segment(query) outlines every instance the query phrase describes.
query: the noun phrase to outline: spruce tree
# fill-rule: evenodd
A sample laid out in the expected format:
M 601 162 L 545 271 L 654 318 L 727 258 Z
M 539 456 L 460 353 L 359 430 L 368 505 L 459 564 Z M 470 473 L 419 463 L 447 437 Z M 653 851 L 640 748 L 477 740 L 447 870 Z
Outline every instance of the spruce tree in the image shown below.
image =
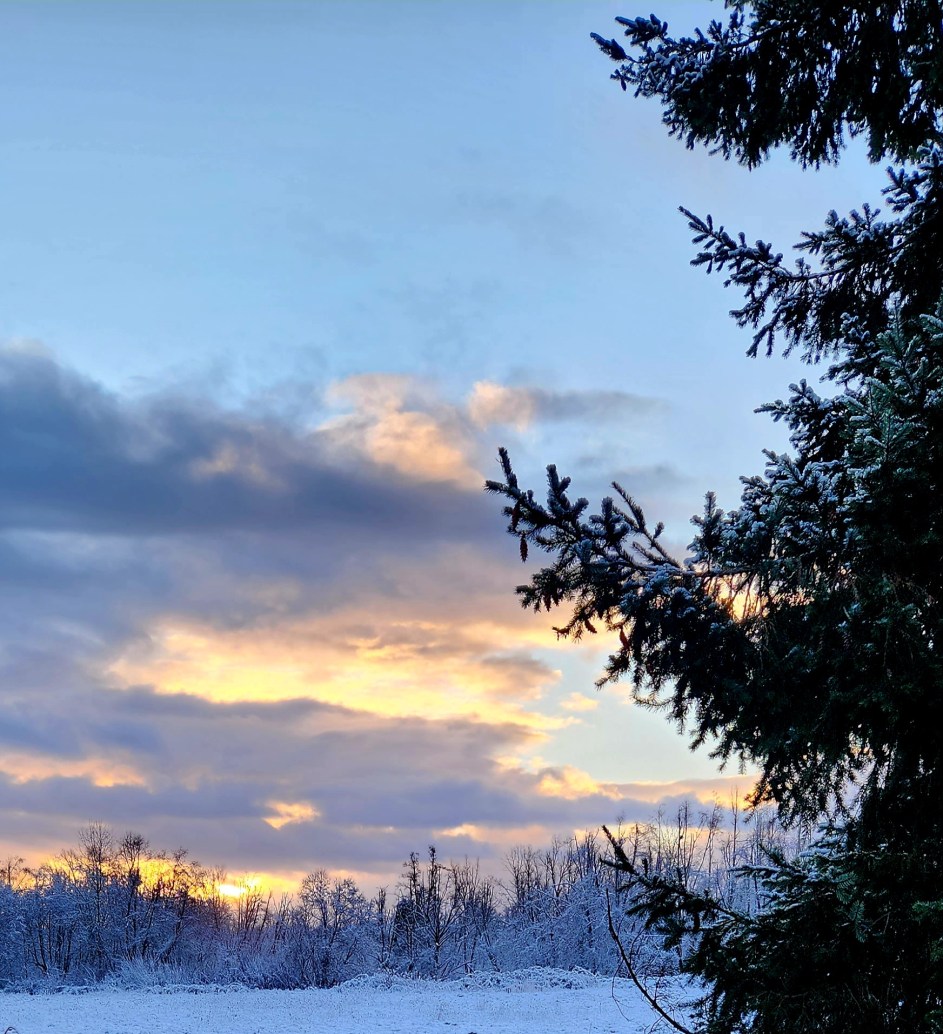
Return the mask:
M 873 161 L 890 162 L 883 206 L 827 217 L 822 228 L 805 234 L 791 263 L 765 241 L 754 243 L 684 209 L 698 247 L 694 263 L 722 273 L 746 298 L 733 318 L 753 331 L 749 353 L 796 350 L 809 363 L 825 362 L 823 394 L 803 380 L 782 400 L 761 407 L 790 430 L 790 453 L 767 452 L 764 472 L 744 478 L 740 506 L 726 514 L 709 494 L 687 555 L 675 558 L 662 544 L 662 530 L 618 484 L 594 515 L 551 465 L 546 503 L 520 486 L 503 449 L 503 479 L 486 487 L 506 497 L 510 532 L 552 559 L 518 590 L 524 607 L 564 609 L 560 634 L 612 633 L 613 649 L 603 681 L 627 678 L 640 705 L 663 710 L 723 762 L 740 763 L 761 772 L 753 801 L 775 803 L 786 822 L 828 817 L 819 840 L 796 860 L 772 854 L 768 865 L 751 871 L 763 890 L 763 908 L 745 915 L 644 871 L 614 844 L 615 860 L 635 890 L 633 909 L 669 937 L 689 934 L 688 971 L 703 981 L 699 1026 L 708 1032 L 926 1032 L 943 1030 L 943 426 L 943 4 L 934 0 L 818 5 L 799 0 L 728 0 L 726 21 L 677 39 L 658 17 L 619 19 L 626 40 L 593 37 L 617 66 L 612 76 L 624 89 L 661 100 L 669 133 L 752 167 L 783 145 L 805 167 L 839 161 L 845 138 L 863 135 Z

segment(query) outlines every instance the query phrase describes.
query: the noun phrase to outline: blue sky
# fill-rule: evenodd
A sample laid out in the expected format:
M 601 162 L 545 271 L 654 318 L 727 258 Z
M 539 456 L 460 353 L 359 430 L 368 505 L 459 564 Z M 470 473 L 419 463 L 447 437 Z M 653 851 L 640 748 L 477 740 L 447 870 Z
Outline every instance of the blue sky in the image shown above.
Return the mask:
M 665 137 L 657 106 L 622 95 L 588 37 L 634 9 L 601 2 L 43 2 L 9 2 L 0 8 L 0 572 L 6 580 L 0 636 L 0 780 L 4 780 L 0 850 L 38 857 L 62 846 L 89 820 L 138 829 L 159 846 L 187 845 L 202 860 L 290 881 L 320 865 L 382 882 L 414 848 L 497 860 L 510 845 L 622 817 L 639 818 L 681 792 L 728 793 L 709 758 L 690 755 L 675 729 L 626 705 L 624 690 L 594 691 L 606 644 L 556 644 L 547 619 L 519 612 L 511 591 L 523 573 L 494 503 L 479 491 L 500 443 L 509 446 L 525 480 L 538 485 L 544 464 L 556 461 L 591 498 L 618 477 L 684 546 L 688 520 L 709 487 L 734 504 L 739 476 L 760 467 L 762 446 L 782 446 L 781 432 L 751 410 L 803 374 L 797 361 L 745 359 L 748 338 L 725 315 L 739 299 L 689 264 L 692 251 L 679 203 L 785 249 L 829 211 L 876 201 L 884 176 L 853 150 L 839 169 L 803 173 L 779 156 L 753 174 Z M 658 10 L 680 32 L 721 13 L 717 3 L 676 1 Z

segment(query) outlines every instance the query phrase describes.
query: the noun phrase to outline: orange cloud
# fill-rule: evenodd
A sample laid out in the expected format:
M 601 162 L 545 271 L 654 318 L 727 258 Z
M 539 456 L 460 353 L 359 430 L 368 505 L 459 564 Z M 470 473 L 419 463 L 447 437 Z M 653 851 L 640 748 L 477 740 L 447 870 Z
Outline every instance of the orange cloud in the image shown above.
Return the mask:
M 133 642 L 111 663 L 110 674 L 115 686 L 151 684 L 160 692 L 194 694 L 214 702 L 267 701 L 306 698 L 387 717 L 468 718 L 491 722 L 512 722 L 542 734 L 576 722 L 574 717 L 538 713 L 533 706 L 562 675 L 537 654 L 565 648 L 539 619 L 518 609 L 510 599 L 493 600 L 488 589 L 467 600 L 428 581 L 428 574 L 386 570 L 384 576 L 404 579 L 395 613 L 384 600 L 353 602 L 330 613 L 277 614 L 248 627 L 222 627 L 169 615 L 148 630 L 149 634 Z M 453 551 L 451 575 L 462 585 L 475 577 L 475 556 Z M 276 600 L 292 601 L 291 586 L 260 586 Z
M 437 836 L 448 839 L 455 838 L 468 838 L 476 842 L 493 845 L 505 849 L 523 844 L 534 844 L 547 845 L 559 831 L 543 824 L 531 824 L 519 826 L 500 826 L 481 824 L 466 823 L 458 826 L 436 831 Z M 448 842 L 443 845 L 448 852 Z
M 143 776 L 131 765 L 108 758 L 94 756 L 76 759 L 59 758 L 46 755 L 6 751 L 0 758 L 0 774 L 7 775 L 17 784 L 57 777 L 86 779 L 97 787 L 133 786 L 140 787 L 147 785 Z
M 601 783 L 592 778 L 589 774 L 575 767 L 568 765 L 547 770 L 540 776 L 537 787 L 542 796 L 561 797 L 567 800 L 575 800 L 583 797 L 599 795 L 615 799 L 625 796 L 621 786 L 611 783 Z
M 297 802 L 269 801 L 268 805 L 272 810 L 274 814 L 264 817 L 264 821 L 274 828 L 279 829 L 293 823 L 309 822 L 319 818 L 321 814 L 319 810 L 308 802 Z
M 480 489 L 484 476 L 477 468 L 473 459 L 474 445 L 455 407 L 412 396 L 417 395 L 418 381 L 397 375 L 369 374 L 353 376 L 332 386 L 328 399 L 351 405 L 354 412 L 331 418 L 317 429 L 342 454 L 362 455 L 374 463 L 390 467 L 399 473 L 417 481 L 446 482 L 475 491 Z

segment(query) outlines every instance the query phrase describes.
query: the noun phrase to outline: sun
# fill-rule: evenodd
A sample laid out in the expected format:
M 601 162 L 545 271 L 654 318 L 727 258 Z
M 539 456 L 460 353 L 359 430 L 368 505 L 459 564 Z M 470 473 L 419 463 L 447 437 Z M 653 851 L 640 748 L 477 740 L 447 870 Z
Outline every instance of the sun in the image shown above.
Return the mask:
M 215 884 L 215 888 L 218 894 L 227 898 L 237 899 L 243 897 L 251 892 L 258 891 L 262 885 L 262 881 L 257 877 L 246 877 L 237 883 L 229 882 L 219 882 Z

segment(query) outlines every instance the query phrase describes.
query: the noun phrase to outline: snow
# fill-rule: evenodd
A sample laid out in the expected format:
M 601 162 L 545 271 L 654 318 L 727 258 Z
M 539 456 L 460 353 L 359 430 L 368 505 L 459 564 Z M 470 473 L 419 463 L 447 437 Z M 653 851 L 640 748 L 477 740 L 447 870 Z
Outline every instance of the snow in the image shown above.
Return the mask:
M 321 1034 L 550 1034 L 567 1031 L 576 1034 L 638 1034 L 651 1028 L 655 1016 L 630 982 L 552 970 L 526 970 L 519 973 L 467 978 L 449 983 L 386 977 L 360 978 L 330 990 L 274 991 L 199 986 L 137 990 L 116 989 L 40 994 L 9 993 L 0 995 L 0 1032 L 13 1028 L 19 1034 L 272 1034 Z

